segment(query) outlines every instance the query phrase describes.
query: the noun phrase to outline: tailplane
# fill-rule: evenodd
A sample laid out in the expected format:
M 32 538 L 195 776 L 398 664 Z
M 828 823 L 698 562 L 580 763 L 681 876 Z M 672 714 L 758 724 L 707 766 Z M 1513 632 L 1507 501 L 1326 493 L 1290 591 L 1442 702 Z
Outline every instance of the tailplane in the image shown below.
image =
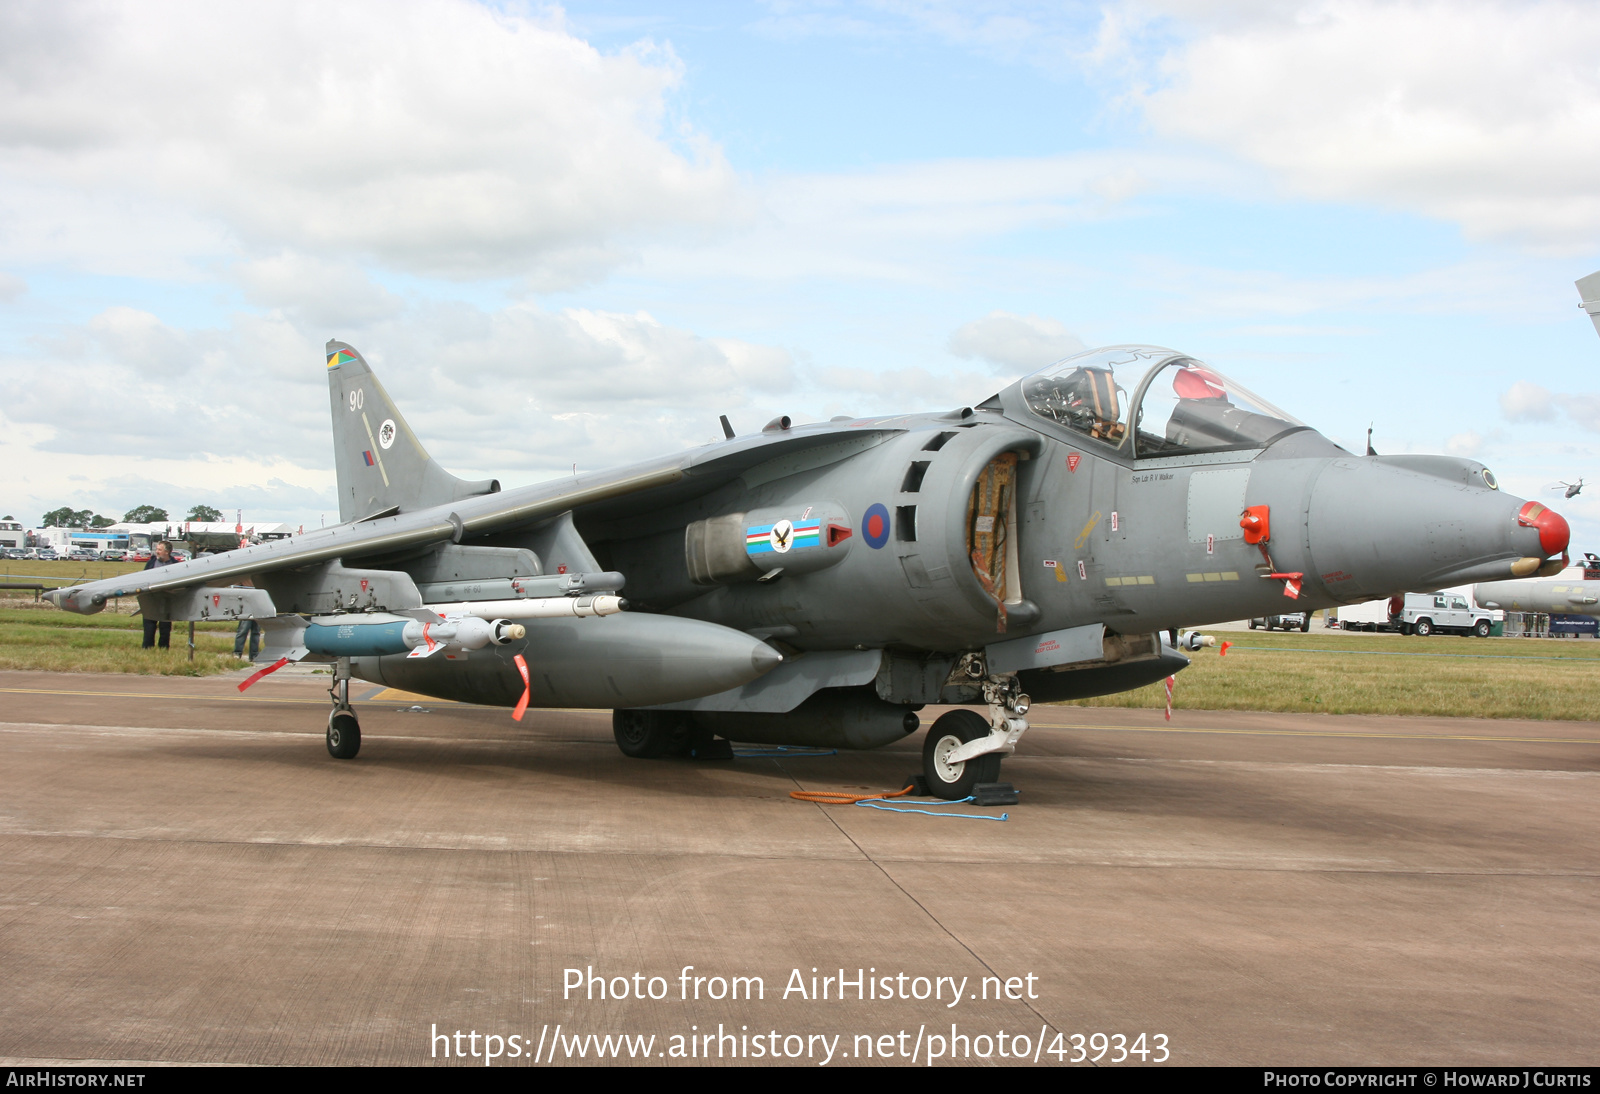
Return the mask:
M 498 480 L 465 481 L 450 474 L 429 456 L 362 356 L 347 344 L 330 339 L 326 348 L 340 514 L 343 523 L 433 507 L 468 497 L 499 491 Z

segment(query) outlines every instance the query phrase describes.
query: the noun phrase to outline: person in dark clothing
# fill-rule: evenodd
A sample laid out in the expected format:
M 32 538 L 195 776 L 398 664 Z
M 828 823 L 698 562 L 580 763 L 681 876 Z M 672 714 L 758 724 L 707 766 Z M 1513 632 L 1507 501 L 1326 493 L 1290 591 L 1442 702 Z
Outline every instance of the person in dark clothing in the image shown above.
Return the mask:
M 253 619 L 241 619 L 236 630 L 234 653 L 235 658 L 243 658 L 247 638 L 249 647 L 249 660 L 254 661 L 258 654 L 261 641 L 261 631 L 259 623 Z
M 143 621 L 143 648 L 147 649 L 157 645 L 156 636 L 159 627 L 159 648 L 166 649 L 170 647 L 171 620 L 158 621 L 146 617 Z M 165 540 L 156 542 L 153 557 L 145 566 L 146 570 L 174 564 L 177 560 L 172 556 L 170 544 Z
M 236 632 L 234 651 L 235 658 L 243 658 L 247 638 L 249 645 L 249 660 L 254 661 L 259 651 L 262 635 L 260 624 L 254 619 L 240 619 Z M 247 577 L 239 581 L 237 587 L 253 587 L 253 581 Z

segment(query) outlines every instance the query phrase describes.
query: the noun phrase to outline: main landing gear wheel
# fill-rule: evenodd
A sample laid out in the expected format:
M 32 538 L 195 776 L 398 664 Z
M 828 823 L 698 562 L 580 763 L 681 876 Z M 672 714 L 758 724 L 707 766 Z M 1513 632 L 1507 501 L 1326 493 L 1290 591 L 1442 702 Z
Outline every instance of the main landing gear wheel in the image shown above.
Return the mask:
M 328 750 L 331 756 L 340 759 L 350 759 L 356 756 L 360 748 L 360 733 L 359 724 L 354 713 L 347 709 L 336 709 L 330 712 L 326 737 Z
M 927 731 L 923 748 L 924 773 L 930 794 L 948 800 L 957 800 L 970 796 L 976 784 L 998 781 L 1002 756 L 998 753 L 990 753 L 965 761 L 951 763 L 945 758 L 961 745 L 990 735 L 990 724 L 975 711 L 962 709 L 948 712 L 938 718 Z
M 614 738 L 620 750 L 629 757 L 654 759 L 678 754 L 684 751 L 689 744 L 691 728 L 688 715 L 684 712 L 634 709 L 619 709 L 613 711 L 613 728 Z

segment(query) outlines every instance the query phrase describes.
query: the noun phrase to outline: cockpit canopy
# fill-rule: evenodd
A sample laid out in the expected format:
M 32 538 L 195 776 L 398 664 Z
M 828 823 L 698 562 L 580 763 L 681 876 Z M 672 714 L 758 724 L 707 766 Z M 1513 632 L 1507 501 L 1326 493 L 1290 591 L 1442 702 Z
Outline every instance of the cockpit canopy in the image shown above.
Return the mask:
M 1308 427 L 1231 381 L 1206 364 L 1171 350 L 1145 346 L 1123 346 L 1080 353 L 1023 378 L 1019 387 L 1031 413 L 1139 459 L 1227 449 L 1260 448 L 1286 432 Z M 1130 399 L 1127 385 L 1135 385 Z

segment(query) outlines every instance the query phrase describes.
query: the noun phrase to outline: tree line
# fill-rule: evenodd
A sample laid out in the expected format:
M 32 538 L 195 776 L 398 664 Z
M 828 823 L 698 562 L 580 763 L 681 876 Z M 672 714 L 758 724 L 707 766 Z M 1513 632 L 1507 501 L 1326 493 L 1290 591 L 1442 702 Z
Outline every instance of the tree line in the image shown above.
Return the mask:
M 70 507 L 62 507 L 43 514 L 40 527 L 61 527 L 104 528 L 118 522 L 113 519 L 96 513 L 88 509 L 77 510 Z M 128 523 L 161 523 L 171 520 L 166 509 L 148 505 L 140 505 L 123 514 L 122 521 Z M 193 522 L 213 522 L 223 520 L 221 511 L 206 505 L 194 505 L 185 520 Z

